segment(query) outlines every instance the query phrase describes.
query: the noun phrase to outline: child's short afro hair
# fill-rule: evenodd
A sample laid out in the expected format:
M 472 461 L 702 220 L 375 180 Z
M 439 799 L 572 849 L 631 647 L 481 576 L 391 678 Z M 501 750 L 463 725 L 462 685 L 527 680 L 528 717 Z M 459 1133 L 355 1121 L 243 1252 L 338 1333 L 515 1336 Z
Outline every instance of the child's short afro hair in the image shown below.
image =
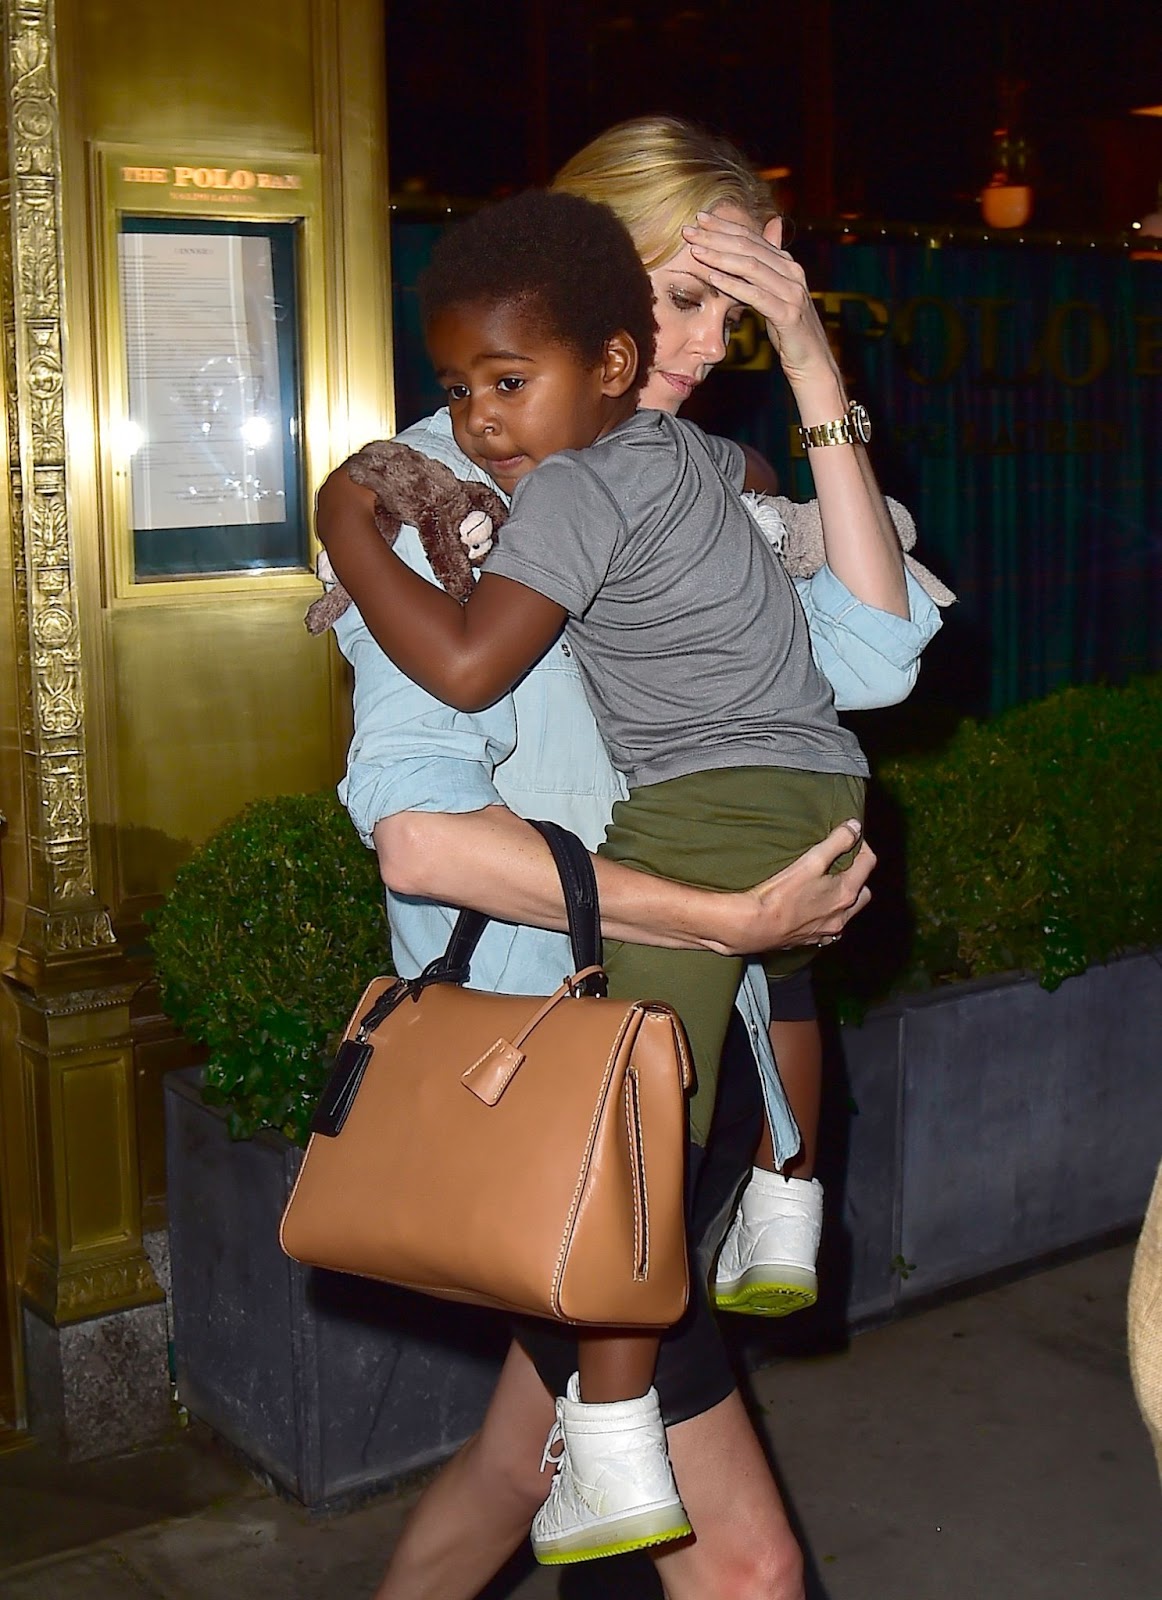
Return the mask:
M 438 241 L 418 285 L 424 326 L 447 307 L 486 303 L 517 303 L 542 333 L 572 350 L 589 368 L 600 364 L 606 340 L 621 329 L 635 341 L 639 358 L 635 390 L 645 382 L 654 359 L 656 333 L 652 285 L 627 231 L 607 207 L 569 194 L 531 190 L 486 207 L 445 233 Z

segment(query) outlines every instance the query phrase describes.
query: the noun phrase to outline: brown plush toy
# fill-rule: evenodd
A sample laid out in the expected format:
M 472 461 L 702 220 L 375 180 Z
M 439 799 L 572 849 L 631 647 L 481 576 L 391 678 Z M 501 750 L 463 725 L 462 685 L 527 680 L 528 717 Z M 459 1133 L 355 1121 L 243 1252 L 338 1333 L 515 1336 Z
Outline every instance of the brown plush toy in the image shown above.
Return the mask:
M 742 494 L 743 502 L 792 578 L 812 577 L 824 564 L 826 557 L 822 520 L 817 499 L 799 504 L 784 497 L 747 491 Z M 917 537 L 915 524 L 907 508 L 888 496 L 885 504 L 901 545 L 905 567 L 938 607 L 947 607 L 955 602 L 956 596 L 946 585 L 910 554 Z
M 377 441 L 364 447 L 344 464 L 351 479 L 375 492 L 375 523 L 389 546 L 393 545 L 403 524 L 415 526 L 434 575 L 446 591 L 463 604 L 475 586 L 472 571 L 491 547 L 492 537 L 506 519 L 506 507 L 494 490 L 482 483 L 459 480 L 447 466 L 394 441 Z M 306 626 L 313 635 L 325 631 L 346 611 L 352 600 L 337 582 L 306 611 Z M 329 571 L 324 558 L 320 565 L 321 578 Z

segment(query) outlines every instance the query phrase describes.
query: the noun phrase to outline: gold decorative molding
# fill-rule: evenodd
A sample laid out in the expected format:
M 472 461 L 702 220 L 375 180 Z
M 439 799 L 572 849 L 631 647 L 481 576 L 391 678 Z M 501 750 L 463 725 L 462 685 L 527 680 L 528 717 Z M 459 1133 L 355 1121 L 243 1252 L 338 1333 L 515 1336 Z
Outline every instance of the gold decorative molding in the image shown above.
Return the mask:
M 55 1327 L 92 1316 L 159 1302 L 164 1298 L 148 1261 L 142 1254 L 102 1263 L 88 1263 L 71 1269 L 61 1270 L 33 1253 L 30 1257 L 24 1285 L 25 1300 L 48 1317 Z
M 127 1008 L 140 986 L 137 980 L 94 988 L 47 992 L 40 995 L 31 1003 L 37 1013 L 49 1020 L 74 1016 L 94 1016 L 99 1013 Z M 66 1053 L 57 1046 L 57 1055 Z
M 24 785 L 28 799 L 30 881 L 23 953 L 36 969 L 50 960 L 111 951 L 116 943 L 108 913 L 96 897 L 91 846 L 80 623 L 67 493 L 61 226 L 60 121 L 55 64 L 55 15 L 52 0 L 26 0 L 6 6 L 4 45 L 9 132 L 9 168 L 3 207 L 3 336 L 10 445 L 9 478 L 18 633 L 18 666 Z

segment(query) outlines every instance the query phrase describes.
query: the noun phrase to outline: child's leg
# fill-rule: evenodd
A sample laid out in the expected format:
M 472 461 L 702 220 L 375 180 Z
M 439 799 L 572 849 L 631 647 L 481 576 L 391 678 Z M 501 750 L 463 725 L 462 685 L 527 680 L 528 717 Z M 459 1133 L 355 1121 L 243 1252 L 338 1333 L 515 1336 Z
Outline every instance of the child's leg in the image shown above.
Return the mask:
M 822 1042 L 816 1016 L 809 968 L 805 966 L 794 974 L 769 982 L 772 1013 L 770 1035 L 780 1080 L 801 1133 L 801 1149 L 778 1169 L 767 1123 L 754 1156 L 754 1169 L 720 1253 L 715 1272 L 715 1299 L 720 1308 L 776 1317 L 809 1307 L 817 1297 L 816 1261 L 822 1225 L 822 1188 L 813 1176 L 822 1082 Z
M 545 1454 L 558 1465 L 549 1496 L 533 1523 L 532 1542 L 537 1560 L 548 1564 L 594 1559 L 626 1549 L 650 1546 L 687 1535 L 691 1531 L 670 1468 L 660 1407 L 653 1383 L 659 1340 L 648 1330 L 586 1330 L 579 1339 L 578 1372 L 557 1404 L 562 1453 L 554 1459 L 552 1434 Z M 705 1112 L 696 1122 L 703 1143 L 713 1107 L 718 1063 L 742 968 L 742 961 L 701 952 L 658 951 L 638 945 L 606 946 L 605 963 L 612 998 L 656 1000 L 673 1005 L 686 1022 Z
M 682 1016 L 697 1075 L 696 1091 L 690 1103 L 691 1136 L 698 1144 L 705 1144 L 715 1097 L 718 1065 L 733 1003 L 742 972 L 742 960 L 703 952 L 666 950 L 623 943 L 606 945 L 605 962 L 611 998 L 656 1000 L 671 1005 Z M 652 1382 L 658 1343 L 657 1336 L 633 1330 L 586 1330 L 579 1338 L 580 1397 L 586 1402 L 605 1402 L 634 1398 L 646 1393 Z
M 550 1494 L 533 1524 L 532 1541 L 537 1559 L 549 1563 L 584 1560 L 679 1537 L 689 1529 L 669 1464 L 659 1406 L 652 1384 L 658 1341 L 637 1331 L 611 1329 L 588 1333 L 579 1341 L 579 1370 L 557 1402 L 558 1425 L 545 1451 L 558 1468 Z M 774 768 L 694 774 L 640 789 L 617 807 L 601 852 L 650 872 L 720 888 L 745 888 L 776 871 L 835 826 L 804 832 L 802 818 L 791 817 L 788 838 L 777 838 L 780 806 L 771 804 L 772 789 L 783 781 Z M 661 1001 L 674 1007 L 685 1027 L 698 1080 L 689 1113 L 691 1138 L 706 1143 L 715 1100 L 718 1066 L 743 967 L 742 961 L 702 951 L 672 951 L 622 943 L 604 948 L 611 998 Z M 815 774 L 797 774 L 798 784 L 812 799 L 818 787 Z M 559 1438 L 560 1455 L 551 1454 Z
M 808 962 L 803 951 L 771 952 L 765 963 L 768 972 L 771 1007 L 770 1039 L 782 1087 L 799 1129 L 801 1142 L 797 1153 L 777 1169 L 769 1127 L 765 1127 L 755 1156 L 754 1167 L 767 1172 L 778 1170 L 785 1176 L 810 1181 L 815 1167 L 822 1095 L 823 1050 Z M 860 780 L 832 778 L 829 789 L 792 794 L 799 807 L 801 821 L 810 833 L 820 827 L 824 813 L 818 811 L 812 820 L 810 808 L 813 802 L 862 817 L 863 788 Z M 831 871 L 845 871 L 855 858 L 855 849 L 837 859 Z
M 780 1169 L 776 1166 L 769 1125 L 765 1123 L 754 1161 L 756 1167 L 769 1171 L 779 1170 L 785 1175 L 808 1180 L 814 1175 L 819 1125 L 822 1084 L 822 1034 L 817 1020 L 777 1020 L 772 1018 L 769 1032 L 781 1082 L 801 1137 L 800 1149 Z
M 681 1018 L 693 1060 L 696 1082 L 689 1109 L 690 1135 L 699 1146 L 706 1143 L 716 1092 L 718 1068 L 727 1028 L 744 968 L 742 958 L 721 956 L 707 951 L 675 950 L 606 941 L 604 962 L 611 998 L 653 1000 L 671 1006 Z
M 801 1135 L 800 1150 L 780 1167 L 784 1175 L 809 1180 L 814 1174 L 822 1089 L 823 1054 L 810 967 L 804 964 L 797 972 L 768 981 L 771 1013 L 770 1038 L 780 1080 Z M 777 1170 L 767 1127 L 753 1164 L 768 1171 Z
M 578 1365 L 581 1400 L 587 1403 L 605 1403 L 639 1397 L 647 1393 L 652 1384 L 659 1346 L 659 1337 L 650 1330 L 597 1330 L 578 1330 Z

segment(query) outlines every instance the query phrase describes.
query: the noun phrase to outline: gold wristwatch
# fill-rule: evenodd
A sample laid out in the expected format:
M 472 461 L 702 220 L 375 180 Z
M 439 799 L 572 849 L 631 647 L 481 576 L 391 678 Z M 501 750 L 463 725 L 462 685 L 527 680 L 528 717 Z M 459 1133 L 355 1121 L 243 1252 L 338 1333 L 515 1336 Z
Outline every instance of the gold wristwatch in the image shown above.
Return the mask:
M 860 443 L 866 446 L 871 438 L 871 421 L 866 407 L 858 401 L 852 401 L 843 417 L 833 421 L 808 427 L 799 426 L 799 437 L 803 450 L 831 445 Z

